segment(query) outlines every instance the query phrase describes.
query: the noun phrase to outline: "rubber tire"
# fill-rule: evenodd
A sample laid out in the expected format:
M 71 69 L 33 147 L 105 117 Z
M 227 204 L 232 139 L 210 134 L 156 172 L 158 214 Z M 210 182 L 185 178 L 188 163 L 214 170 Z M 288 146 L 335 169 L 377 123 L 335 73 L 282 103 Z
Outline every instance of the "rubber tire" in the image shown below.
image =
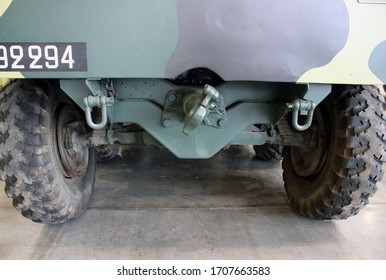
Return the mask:
M 118 156 L 120 145 L 118 144 L 114 144 L 112 145 L 104 145 L 95 147 L 96 159 L 98 162 L 102 162 L 107 161 L 113 159 Z
M 317 174 L 306 177 L 299 176 L 294 169 L 292 164 L 290 147 L 285 147 L 283 163 L 283 177 L 288 198 L 291 204 L 301 215 L 317 219 L 345 219 L 358 213 L 361 208 L 368 204 L 368 200 L 377 190 L 376 183 L 382 179 L 383 175 L 382 165 L 386 158 L 385 149 L 386 144 L 385 129 L 386 115 L 384 111 L 384 99 L 378 88 L 369 86 L 363 87 L 341 88 L 329 95 L 318 107 L 330 127 L 330 131 L 327 135 L 326 155 L 324 164 Z
M 282 155 L 282 151 L 283 147 L 281 145 L 275 144 L 270 144 L 266 143 L 262 145 L 254 145 L 253 148 L 255 152 L 256 156 L 256 158 L 260 160 L 267 161 L 275 160 L 277 161 L 282 160 L 283 156 Z
M 78 179 L 69 178 L 63 174 L 53 137 L 53 130 L 55 126 L 55 111 L 64 104 L 76 106 L 61 90 L 55 90 L 48 82 L 20 80 L 8 84 L 0 94 L 0 171 L 1 179 L 6 182 L 5 190 L 8 197 L 12 198 L 14 207 L 20 211 L 22 215 L 37 223 L 56 224 L 65 222 L 75 218 L 82 214 L 89 204 L 93 190 L 95 179 L 95 155 L 92 148 L 88 153 L 88 164 L 84 176 Z

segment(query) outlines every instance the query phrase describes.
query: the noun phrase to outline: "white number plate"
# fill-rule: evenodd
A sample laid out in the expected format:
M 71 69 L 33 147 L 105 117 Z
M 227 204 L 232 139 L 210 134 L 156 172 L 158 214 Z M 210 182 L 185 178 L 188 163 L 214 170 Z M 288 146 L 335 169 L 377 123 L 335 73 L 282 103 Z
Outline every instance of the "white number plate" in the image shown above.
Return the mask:
M 86 43 L 0 43 L 0 71 L 17 71 L 21 72 L 26 71 L 87 71 L 87 48 Z

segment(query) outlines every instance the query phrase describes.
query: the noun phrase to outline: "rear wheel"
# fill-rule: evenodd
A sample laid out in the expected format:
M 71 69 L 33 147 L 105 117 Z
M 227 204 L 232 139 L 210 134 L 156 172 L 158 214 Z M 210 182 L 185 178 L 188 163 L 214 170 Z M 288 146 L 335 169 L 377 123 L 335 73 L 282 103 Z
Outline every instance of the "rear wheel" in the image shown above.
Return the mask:
M 275 160 L 278 161 L 282 159 L 282 146 L 277 144 L 272 144 L 266 143 L 262 145 L 255 145 L 253 146 L 256 156 L 257 159 L 265 161 Z
M 1 116 L 0 131 L 0 145 L 1 151 L 0 158 L 1 178 L 6 184 L 5 190 L 8 196 L 13 199 L 13 205 L 26 217 L 36 222 L 47 223 L 62 223 L 79 216 L 87 207 L 90 201 L 93 190 L 95 174 L 95 156 L 93 150 L 81 146 L 78 141 L 79 137 L 86 134 L 87 127 L 83 119 L 83 114 L 79 109 L 64 93 L 52 86 L 48 82 L 18 81 L 10 84 L 1 92 L 0 101 Z
M 383 176 L 382 163 L 386 160 L 385 149 L 386 144 L 385 129 L 386 115 L 384 111 L 384 99 L 376 87 L 354 87 L 346 89 L 341 89 L 329 95 L 317 108 L 311 128 L 314 134 L 314 147 L 308 151 L 293 147 L 284 148 L 283 173 L 285 188 L 291 205 L 303 215 L 318 219 L 343 219 L 357 214 L 361 208 L 367 204 L 369 199 L 376 191 L 376 183 L 381 180 Z

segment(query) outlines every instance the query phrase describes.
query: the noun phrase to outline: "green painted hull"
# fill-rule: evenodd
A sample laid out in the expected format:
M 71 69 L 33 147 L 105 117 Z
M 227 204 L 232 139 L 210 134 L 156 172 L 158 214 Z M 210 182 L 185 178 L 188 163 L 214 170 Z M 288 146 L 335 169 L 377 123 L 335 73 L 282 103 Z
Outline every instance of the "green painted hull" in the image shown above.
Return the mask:
M 270 0 L 201 0 L 197 1 L 181 0 L 120 0 L 106 1 L 102 0 L 34 1 L 8 0 L 0 3 L 0 77 L 53 78 L 174 78 L 185 71 L 196 68 L 207 68 L 218 74 L 223 80 L 230 81 L 246 80 L 255 81 L 318 83 L 386 84 L 386 1 L 359 1 L 379 3 L 360 3 L 354 0 L 321 0 L 317 1 L 295 0 L 288 1 Z M 73 59 L 86 63 L 84 68 L 61 69 L 61 60 L 68 61 L 69 57 L 60 52 L 60 47 L 71 43 L 84 44 L 85 49 Z M 55 47 L 59 49 L 57 69 L 45 69 L 46 64 L 54 66 Z M 30 64 L 40 55 L 37 65 L 42 65 L 42 69 L 31 69 Z M 23 67 L 11 67 L 22 54 L 21 62 L 14 65 Z M 44 57 L 46 45 L 51 46 Z

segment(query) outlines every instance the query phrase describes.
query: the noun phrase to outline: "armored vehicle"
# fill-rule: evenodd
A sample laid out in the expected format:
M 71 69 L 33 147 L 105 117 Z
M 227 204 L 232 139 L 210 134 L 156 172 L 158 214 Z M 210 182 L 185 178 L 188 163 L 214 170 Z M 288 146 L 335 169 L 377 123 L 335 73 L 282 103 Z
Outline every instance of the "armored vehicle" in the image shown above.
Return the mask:
M 269 149 L 274 145 L 283 147 L 283 179 L 289 202 L 301 215 L 318 219 L 344 219 L 358 213 L 376 191 L 376 184 L 383 176 L 382 164 L 385 160 L 385 102 L 378 86 L 386 84 L 386 0 L 87 0 L 29 0 L 1 0 L 0 5 L 0 78 L 8 79 L 0 93 L 0 171 L 7 195 L 13 199 L 13 205 L 27 218 L 40 223 L 61 223 L 77 217 L 87 208 L 93 191 L 96 157 L 107 158 L 115 154 L 118 144 L 128 145 L 138 143 L 165 147 L 179 158 L 209 158 L 230 145 L 250 145 Z

